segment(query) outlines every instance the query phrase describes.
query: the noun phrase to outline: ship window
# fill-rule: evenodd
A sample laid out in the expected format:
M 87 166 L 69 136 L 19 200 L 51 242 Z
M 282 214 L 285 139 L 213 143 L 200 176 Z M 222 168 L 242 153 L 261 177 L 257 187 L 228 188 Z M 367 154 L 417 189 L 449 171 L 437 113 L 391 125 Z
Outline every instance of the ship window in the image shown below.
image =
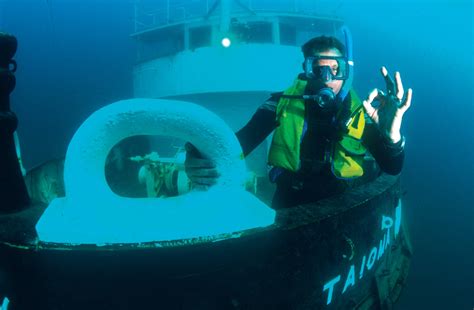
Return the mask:
M 169 56 L 177 53 L 184 50 L 184 32 L 182 28 L 169 28 L 156 32 L 149 33 L 142 36 L 139 42 L 139 53 L 140 57 L 139 61 L 144 61 L 153 59 L 159 57 Z
M 205 27 L 198 27 L 189 29 L 189 48 L 192 50 L 201 47 L 210 46 L 211 44 L 211 27 L 207 26 Z
M 297 46 L 296 45 L 296 26 L 282 23 L 280 25 L 280 44 L 285 45 Z
M 231 26 L 231 31 L 236 38 L 238 42 L 245 43 L 273 43 L 272 32 L 272 27 L 270 23 L 266 22 L 259 22 L 237 23 L 234 22 Z

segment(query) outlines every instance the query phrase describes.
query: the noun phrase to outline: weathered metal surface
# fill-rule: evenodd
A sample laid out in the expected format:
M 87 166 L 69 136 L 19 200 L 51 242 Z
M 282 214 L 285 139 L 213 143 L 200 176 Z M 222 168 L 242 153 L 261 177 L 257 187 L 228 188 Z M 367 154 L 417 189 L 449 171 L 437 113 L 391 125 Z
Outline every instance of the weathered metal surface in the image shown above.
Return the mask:
M 373 182 L 356 188 L 346 194 L 315 203 L 278 211 L 277 222 L 270 227 L 217 238 L 96 247 L 42 244 L 34 237 L 34 226 L 44 207 L 38 206 L 19 213 L 0 217 L 0 269 L 5 278 L 6 292 L 16 309 L 134 309 L 151 307 L 165 309 L 373 309 L 386 308 L 395 301 L 406 275 L 410 251 L 404 240 L 405 233 L 403 225 L 396 239 L 392 237 L 390 245 L 369 271 L 365 268 L 363 278 L 358 279 L 363 259 L 385 236 L 380 228 L 382 215 L 392 217 L 400 195 L 398 178 L 383 175 Z M 342 295 L 342 290 L 352 264 L 357 269 L 354 283 Z M 327 305 L 329 292 L 323 286 L 339 274 L 342 278 L 334 287 L 331 304 Z

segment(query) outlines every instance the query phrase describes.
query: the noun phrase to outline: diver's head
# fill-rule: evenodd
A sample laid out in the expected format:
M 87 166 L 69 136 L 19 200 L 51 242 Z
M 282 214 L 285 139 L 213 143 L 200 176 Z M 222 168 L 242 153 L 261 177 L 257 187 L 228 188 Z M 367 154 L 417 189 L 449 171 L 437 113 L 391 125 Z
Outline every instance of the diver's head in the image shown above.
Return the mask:
M 308 80 L 308 91 L 311 93 L 317 93 L 322 89 L 329 89 L 336 95 L 339 93 L 347 77 L 347 73 L 348 71 L 344 45 L 334 37 L 321 36 L 311 39 L 302 46 L 302 51 L 306 60 L 303 63 L 303 69 Z

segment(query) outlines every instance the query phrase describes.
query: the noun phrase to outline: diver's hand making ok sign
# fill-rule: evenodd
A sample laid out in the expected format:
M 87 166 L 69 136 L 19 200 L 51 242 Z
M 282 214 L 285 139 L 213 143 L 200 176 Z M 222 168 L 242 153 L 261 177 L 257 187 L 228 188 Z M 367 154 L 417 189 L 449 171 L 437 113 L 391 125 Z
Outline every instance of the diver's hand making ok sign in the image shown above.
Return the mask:
M 403 116 L 406 111 L 410 106 L 412 97 L 412 89 L 408 89 L 406 96 L 405 95 L 399 71 L 395 73 L 395 83 L 391 77 L 390 77 L 386 68 L 382 66 L 381 71 L 386 83 L 387 91 L 386 95 L 382 90 L 374 89 L 363 102 L 366 112 L 379 129 L 382 134 L 393 143 L 397 143 L 401 138 L 400 129 Z M 379 101 L 378 105 L 373 104 L 374 101 Z

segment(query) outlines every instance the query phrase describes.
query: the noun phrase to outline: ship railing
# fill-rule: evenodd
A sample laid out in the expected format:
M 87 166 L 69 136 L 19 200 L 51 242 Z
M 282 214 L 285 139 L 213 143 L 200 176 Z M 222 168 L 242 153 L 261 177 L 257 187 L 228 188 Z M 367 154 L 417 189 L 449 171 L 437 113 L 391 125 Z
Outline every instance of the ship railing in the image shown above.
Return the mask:
M 206 16 L 212 9 L 217 0 L 197 0 L 192 1 L 178 0 L 168 0 L 155 3 L 153 7 L 145 7 L 142 1 L 137 0 L 135 4 L 134 33 L 136 33 L 159 27 L 182 22 L 188 20 Z M 319 1 L 295 0 L 266 1 L 264 0 L 239 0 L 241 1 L 230 0 L 234 3 L 232 7 L 232 13 L 246 12 L 252 12 L 256 14 L 265 12 L 284 13 L 302 13 L 306 15 L 330 15 L 334 16 L 334 13 L 337 9 L 339 0 L 332 2 L 331 6 L 326 5 L 322 6 L 318 5 Z M 220 9 L 216 9 L 213 13 L 218 14 Z

